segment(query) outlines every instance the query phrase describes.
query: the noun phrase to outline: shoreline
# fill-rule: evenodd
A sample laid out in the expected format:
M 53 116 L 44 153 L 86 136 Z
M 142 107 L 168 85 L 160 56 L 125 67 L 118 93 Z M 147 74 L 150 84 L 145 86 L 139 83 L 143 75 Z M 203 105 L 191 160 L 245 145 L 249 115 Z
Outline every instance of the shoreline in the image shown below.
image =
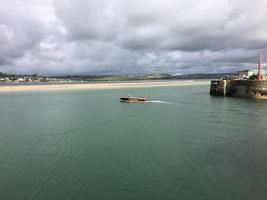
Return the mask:
M 54 84 L 32 85 L 0 85 L 0 93 L 24 92 L 41 91 L 55 91 L 78 90 L 88 90 L 111 89 L 118 89 L 137 88 L 141 88 L 164 87 L 178 86 L 201 85 L 205 85 L 210 84 L 210 80 L 172 80 L 170 81 L 142 81 L 130 82 L 98 83 L 76 83 L 70 84 L 66 83 L 60 84 Z

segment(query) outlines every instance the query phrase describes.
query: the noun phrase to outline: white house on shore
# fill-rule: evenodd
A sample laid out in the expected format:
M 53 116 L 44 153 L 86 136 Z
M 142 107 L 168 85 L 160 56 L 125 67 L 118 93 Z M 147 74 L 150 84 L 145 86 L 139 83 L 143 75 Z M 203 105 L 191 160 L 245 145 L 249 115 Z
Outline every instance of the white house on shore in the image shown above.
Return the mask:
M 250 77 L 255 73 L 251 70 L 245 70 L 243 71 L 238 71 L 238 76 L 246 77 Z
M 257 75 L 258 74 L 258 70 L 256 69 L 251 69 L 249 70 L 239 71 L 237 72 L 238 76 L 245 78 L 249 78 L 254 75 Z M 266 77 L 267 73 L 265 70 L 261 70 L 261 75 L 264 77 Z

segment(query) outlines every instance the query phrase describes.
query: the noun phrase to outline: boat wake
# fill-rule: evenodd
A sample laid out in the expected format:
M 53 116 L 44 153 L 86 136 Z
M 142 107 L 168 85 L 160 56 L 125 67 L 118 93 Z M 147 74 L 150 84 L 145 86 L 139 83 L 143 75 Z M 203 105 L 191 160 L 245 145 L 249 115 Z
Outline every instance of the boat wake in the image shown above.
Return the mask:
M 151 103 L 155 103 L 168 104 L 172 104 L 172 102 L 165 101 L 157 100 L 150 100 L 147 102 Z

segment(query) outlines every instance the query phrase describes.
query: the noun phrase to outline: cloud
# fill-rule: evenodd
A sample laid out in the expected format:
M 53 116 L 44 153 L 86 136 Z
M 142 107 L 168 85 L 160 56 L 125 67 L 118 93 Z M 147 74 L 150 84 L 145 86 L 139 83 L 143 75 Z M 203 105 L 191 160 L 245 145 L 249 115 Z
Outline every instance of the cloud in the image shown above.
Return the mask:
M 61 19 L 64 25 L 68 31 L 70 40 L 81 40 L 85 39 L 98 40 L 112 40 L 122 31 L 123 21 L 123 14 L 122 3 L 117 0 L 109 0 L 91 1 L 81 0 L 79 1 L 54 1 L 54 5 L 57 17 Z
M 232 1 L 224 0 L 183 0 L 179 1 L 173 0 L 148 0 L 144 1 L 138 0 L 78 0 L 74 1 L 66 0 L 11 0 L 7 2 L 0 2 L 0 71 L 15 73 L 66 74 L 87 74 L 98 73 L 121 74 L 136 74 L 160 72 L 167 73 L 221 72 L 228 71 L 233 71 L 248 67 L 253 67 L 258 53 L 267 53 L 267 15 L 262 8 L 267 8 L 267 2 L 263 0 L 257 0 L 252 2 L 248 0 L 236 0 Z

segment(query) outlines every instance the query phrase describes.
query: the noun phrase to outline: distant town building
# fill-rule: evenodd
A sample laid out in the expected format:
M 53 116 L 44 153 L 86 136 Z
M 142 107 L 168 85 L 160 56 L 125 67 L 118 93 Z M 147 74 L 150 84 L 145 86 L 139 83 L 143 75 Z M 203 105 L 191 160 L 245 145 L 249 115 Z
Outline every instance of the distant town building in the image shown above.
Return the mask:
M 24 82 L 26 80 L 23 78 L 19 78 L 18 77 L 17 82 Z
M 248 79 L 252 77 L 253 76 L 257 76 L 258 72 L 256 69 L 249 69 L 251 70 L 246 70 L 237 72 L 237 76 L 241 78 L 242 79 Z M 262 79 L 266 79 L 267 72 L 265 70 L 261 70 L 261 73 Z
M 257 75 L 258 74 L 258 70 L 256 69 L 251 69 L 249 70 L 253 72 L 253 75 Z M 266 75 L 267 74 L 266 70 L 261 69 L 261 73 L 262 75 Z
M 31 78 L 29 77 L 24 77 L 24 81 L 27 82 L 33 82 Z
M 253 71 L 249 70 L 243 70 L 245 71 L 240 71 L 236 74 L 238 74 L 238 76 L 244 77 L 248 77 L 248 78 L 252 76 L 254 73 Z

